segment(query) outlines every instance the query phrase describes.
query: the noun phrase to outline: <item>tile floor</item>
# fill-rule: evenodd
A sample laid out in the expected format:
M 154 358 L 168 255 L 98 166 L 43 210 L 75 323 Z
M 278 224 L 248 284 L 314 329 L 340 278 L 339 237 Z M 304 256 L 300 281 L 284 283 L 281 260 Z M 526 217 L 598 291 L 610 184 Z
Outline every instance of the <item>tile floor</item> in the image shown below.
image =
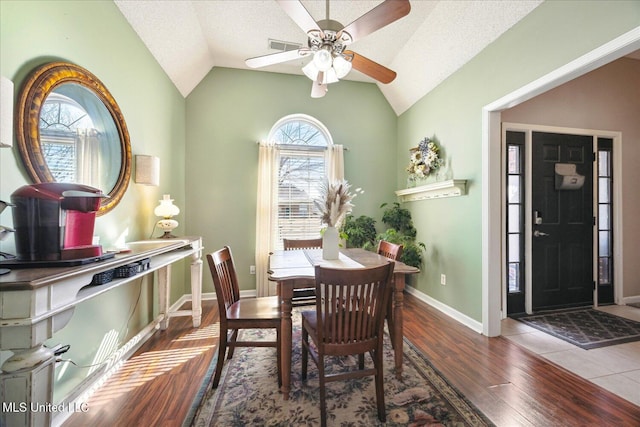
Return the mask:
M 568 370 L 640 406 L 640 341 L 593 349 L 585 350 L 533 328 L 519 321 L 508 318 L 502 321 L 502 335 L 516 343 Z M 613 305 L 599 308 L 604 311 L 640 322 L 640 309 L 635 307 Z

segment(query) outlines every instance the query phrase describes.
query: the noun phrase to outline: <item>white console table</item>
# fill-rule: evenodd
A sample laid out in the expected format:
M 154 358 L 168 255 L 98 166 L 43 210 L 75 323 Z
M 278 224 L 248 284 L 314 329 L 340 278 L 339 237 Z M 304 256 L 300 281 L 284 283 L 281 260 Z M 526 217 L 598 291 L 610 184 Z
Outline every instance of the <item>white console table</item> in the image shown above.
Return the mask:
M 3 409 L 0 413 L 0 426 L 49 426 L 58 408 L 53 408 L 53 391 L 55 358 L 51 350 L 43 346 L 44 342 L 68 323 L 77 304 L 137 279 L 144 275 L 157 271 L 159 296 L 160 328 L 167 329 L 171 316 L 192 316 L 194 327 L 198 327 L 201 321 L 202 267 L 202 241 L 200 237 L 185 237 L 173 239 L 158 239 L 127 243 L 130 252 L 117 254 L 113 258 L 76 267 L 34 268 L 14 268 L 10 273 L 0 276 L 0 349 L 13 351 L 12 356 L 3 363 L 0 378 L 0 399 Z M 191 277 L 192 309 L 170 312 L 171 264 L 187 257 L 191 258 Z M 96 274 L 147 259 L 149 268 L 130 277 L 116 278 L 102 285 L 89 285 Z M 29 410 L 32 404 L 43 409 L 38 411 Z

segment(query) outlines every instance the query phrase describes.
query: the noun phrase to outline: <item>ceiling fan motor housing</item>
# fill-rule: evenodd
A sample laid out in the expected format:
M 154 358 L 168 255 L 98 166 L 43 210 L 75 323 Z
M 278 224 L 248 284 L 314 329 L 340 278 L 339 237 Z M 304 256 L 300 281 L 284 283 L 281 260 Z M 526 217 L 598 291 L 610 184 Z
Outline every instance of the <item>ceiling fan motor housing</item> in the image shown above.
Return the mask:
M 313 52 L 324 48 L 330 52 L 335 56 L 342 54 L 346 46 L 352 42 L 351 36 L 346 32 L 341 30 L 344 28 L 340 22 L 329 19 L 318 21 L 318 26 L 322 28 L 322 32 L 315 30 L 308 31 L 308 46 Z

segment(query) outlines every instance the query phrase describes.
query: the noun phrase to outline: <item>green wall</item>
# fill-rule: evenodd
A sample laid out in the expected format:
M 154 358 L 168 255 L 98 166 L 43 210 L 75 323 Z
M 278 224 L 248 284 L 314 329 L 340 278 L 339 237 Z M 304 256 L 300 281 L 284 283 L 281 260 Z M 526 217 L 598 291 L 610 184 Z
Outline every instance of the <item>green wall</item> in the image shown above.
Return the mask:
M 482 107 L 638 26 L 640 22 L 640 1 L 546 1 L 468 63 L 399 117 L 397 178 L 398 186 L 403 185 L 406 179 L 404 167 L 408 161 L 408 149 L 416 145 L 421 138 L 434 135 L 441 141 L 447 161 L 451 164 L 454 178 L 470 180 L 468 195 L 463 197 L 415 202 L 406 205 L 412 212 L 419 240 L 425 242 L 428 248 L 423 271 L 413 283 L 418 290 L 468 316 L 478 321 L 482 321 L 482 226 L 481 222 L 482 154 Z M 440 285 L 440 274 L 447 274 L 447 286 Z
M 345 177 L 355 188 L 360 187 L 366 192 L 354 200 L 354 214 L 380 217 L 379 205 L 386 201 L 395 201 L 396 127 L 397 117 L 374 84 L 344 81 L 329 86 L 329 93 L 321 99 L 310 99 L 311 81 L 306 77 L 254 71 L 214 68 L 187 98 L 186 198 L 189 209 L 187 216 L 187 233 L 203 236 L 205 250 L 211 252 L 227 244 L 232 248 L 242 290 L 255 290 L 255 276 L 249 275 L 249 266 L 255 264 L 255 241 L 258 141 L 266 139 L 272 126 L 282 117 L 297 113 L 307 114 L 321 121 L 331 133 L 334 143 L 344 145 L 349 149 L 345 154 Z M 204 292 L 213 292 L 213 284 L 208 271 L 204 276 Z
M 0 5 L 0 73 L 14 82 L 16 99 L 23 80 L 31 70 L 46 62 L 61 60 L 75 63 L 89 70 L 101 80 L 114 97 L 123 113 L 130 135 L 133 154 L 147 154 L 159 156 L 161 160 L 161 183 L 159 187 L 144 187 L 131 181 L 123 200 L 114 210 L 98 218 L 95 234 L 100 236 L 102 246 L 109 248 L 118 243 L 149 238 L 156 220 L 152 211 L 163 193 L 170 193 L 176 200 L 176 204 L 185 212 L 184 181 L 185 101 L 132 29 L 112 1 L 13 1 L 1 0 Z M 71 350 L 63 357 L 74 360 L 79 366 L 92 364 L 99 349 L 115 330 L 119 344 L 124 343 L 154 318 L 154 292 L 146 278 L 121 288 L 107 293 L 77 307 L 70 323 L 49 341 L 53 344 L 71 344 Z M 14 148 L 0 148 L 0 199 L 9 200 L 11 193 L 21 186 L 30 183 L 14 143 Z M 88 369 L 69 366 L 64 372 L 58 367 L 56 374 L 55 396 L 56 402 L 87 375 Z M 185 293 L 184 277 L 186 269 L 179 264 L 174 270 L 173 301 Z M 0 248 L 15 254 L 13 239 L 7 239 Z M 12 222 L 10 210 L 6 210 L 0 219 L 2 224 L 10 226 Z M 11 353 L 3 352 L 0 362 Z M 182 224 L 177 234 L 185 234 Z M 106 346 L 108 353 L 115 348 Z M 182 213 L 177 219 L 184 222 Z

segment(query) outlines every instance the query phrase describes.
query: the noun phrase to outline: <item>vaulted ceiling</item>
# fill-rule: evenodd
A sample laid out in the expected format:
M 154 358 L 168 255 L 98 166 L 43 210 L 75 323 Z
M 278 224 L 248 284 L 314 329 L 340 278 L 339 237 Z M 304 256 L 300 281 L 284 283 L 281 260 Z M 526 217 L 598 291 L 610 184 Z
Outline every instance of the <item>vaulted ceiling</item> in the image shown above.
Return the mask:
M 277 52 L 270 48 L 269 39 L 306 46 L 307 37 L 275 0 L 115 0 L 116 5 L 183 96 L 187 96 L 210 71 L 214 66 L 247 69 L 245 59 Z M 376 83 L 396 113 L 401 114 L 539 5 L 543 0 L 473 0 L 412 0 L 409 15 L 351 44 L 348 48 L 395 71 L 398 77 L 389 84 L 378 83 L 354 69 L 344 79 Z M 329 17 L 346 25 L 380 4 L 381 0 L 333 0 L 328 3 Z M 307 57 L 259 69 L 266 72 L 302 74 L 301 68 L 310 59 Z M 323 0 L 302 0 L 302 4 L 316 21 L 327 18 L 327 2 Z M 339 83 L 329 85 L 329 92 L 339 90 Z

